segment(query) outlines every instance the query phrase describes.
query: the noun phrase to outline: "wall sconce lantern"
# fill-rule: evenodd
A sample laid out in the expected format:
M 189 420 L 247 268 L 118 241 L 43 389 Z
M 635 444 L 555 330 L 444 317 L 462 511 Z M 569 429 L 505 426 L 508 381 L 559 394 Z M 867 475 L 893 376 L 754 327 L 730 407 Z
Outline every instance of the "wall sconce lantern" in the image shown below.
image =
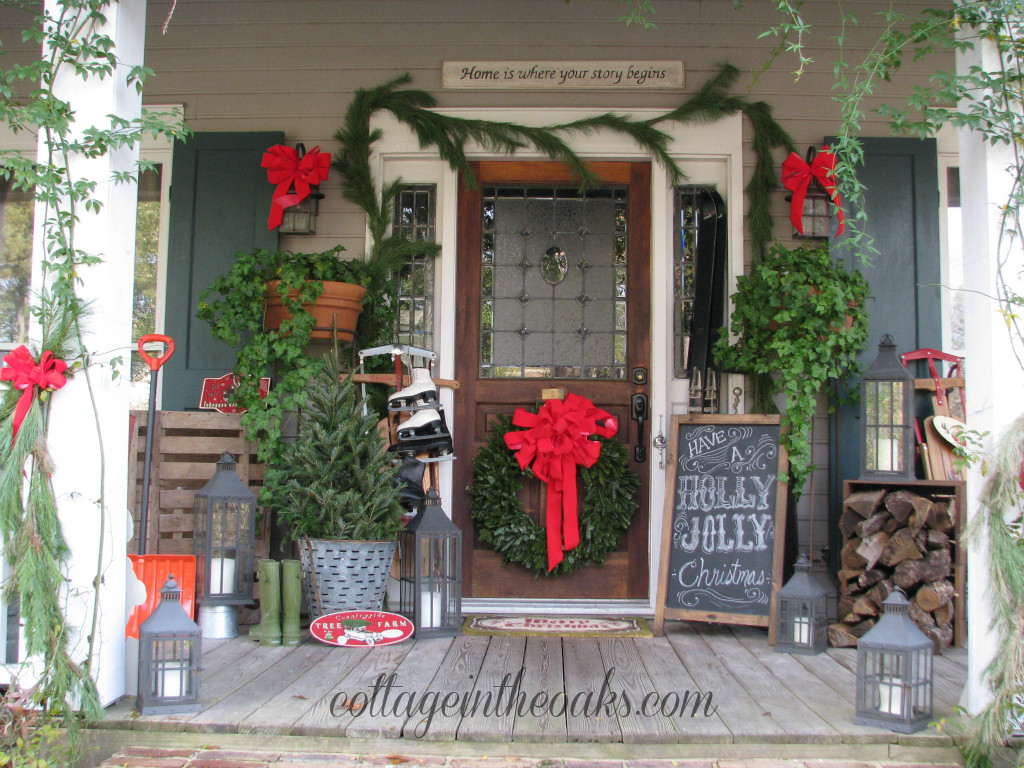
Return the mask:
M 316 220 L 318 215 L 319 201 L 326 196 L 319 191 L 319 185 L 310 185 L 310 194 L 295 204 L 284 209 L 281 223 L 278 229 L 281 234 L 304 235 L 316 235 Z M 300 163 L 306 152 L 303 143 L 296 143 L 296 149 Z M 289 194 L 295 194 L 294 186 L 289 191 Z
M 934 644 L 915 624 L 908 614 L 909 602 L 901 590 L 897 587 L 883 602 L 884 614 L 875 626 L 861 638 L 858 645 L 856 709 L 855 723 L 883 728 L 902 733 L 913 733 L 926 727 L 933 718 L 933 660 Z
M 828 622 L 827 601 L 828 594 L 811 574 L 811 564 L 806 555 L 801 554 L 796 562 L 794 575 L 779 591 L 777 597 L 777 609 L 776 652 L 816 655 L 827 648 L 827 626 Z
M 462 546 L 462 532 L 451 521 L 440 506 L 440 498 L 436 489 L 432 488 L 427 492 L 424 506 L 399 535 L 400 567 L 400 604 L 398 612 L 414 622 L 416 638 L 445 637 L 461 634 Z
M 861 376 L 861 394 L 860 413 L 862 426 L 861 471 L 860 480 L 915 480 L 912 429 L 914 423 L 912 410 L 914 387 L 914 377 L 901 363 L 892 335 L 886 334 L 880 339 L 878 356 Z
M 793 237 L 797 239 L 827 239 L 831 231 L 835 207 L 832 196 L 822 180 L 834 186 L 833 168 L 835 160 L 829 149 L 810 146 L 807 151 L 805 161 L 793 152 L 783 167 L 783 181 L 786 188 L 793 190 L 793 194 L 786 197 L 791 206 L 791 219 L 794 225 Z M 822 156 L 814 162 L 820 151 Z
M 231 639 L 237 636 L 237 606 L 252 602 L 255 540 L 255 518 L 257 498 L 245 485 L 235 472 L 235 457 L 225 452 L 218 462 L 214 476 L 195 496 L 195 552 L 197 560 L 197 601 L 200 605 L 199 622 L 205 638 Z
M 161 589 L 161 600 L 139 629 L 139 647 L 140 651 L 137 708 L 142 715 L 199 712 L 199 676 L 201 653 L 201 629 L 189 617 L 181 603 L 181 591 L 172 574 Z

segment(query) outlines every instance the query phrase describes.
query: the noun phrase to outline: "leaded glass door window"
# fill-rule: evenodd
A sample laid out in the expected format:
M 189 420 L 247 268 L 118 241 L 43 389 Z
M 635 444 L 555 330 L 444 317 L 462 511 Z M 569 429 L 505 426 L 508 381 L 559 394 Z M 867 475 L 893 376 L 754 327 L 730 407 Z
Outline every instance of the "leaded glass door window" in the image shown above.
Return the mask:
M 627 189 L 622 187 L 602 188 L 585 193 L 570 187 L 523 186 L 486 186 L 483 191 L 480 285 L 481 297 L 479 368 L 480 378 L 626 379 L 627 373 Z

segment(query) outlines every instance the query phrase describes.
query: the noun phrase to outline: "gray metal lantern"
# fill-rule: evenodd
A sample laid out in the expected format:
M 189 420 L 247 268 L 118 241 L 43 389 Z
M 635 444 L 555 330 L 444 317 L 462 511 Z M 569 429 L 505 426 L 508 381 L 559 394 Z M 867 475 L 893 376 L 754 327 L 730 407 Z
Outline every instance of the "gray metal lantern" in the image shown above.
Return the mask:
M 915 480 L 912 409 L 914 389 L 914 378 L 901 362 L 892 336 L 887 334 L 880 340 L 878 356 L 861 376 L 861 396 L 860 413 L 862 425 L 861 468 L 860 480 Z
M 432 487 L 427 493 L 423 508 L 399 535 L 400 567 L 400 600 L 399 613 L 413 621 L 417 638 L 456 636 L 461 633 L 462 561 L 462 533 L 442 510 L 438 492 Z
M 801 554 L 796 562 L 794 575 L 777 593 L 776 652 L 794 653 L 808 655 L 818 654 L 826 649 L 828 616 L 827 607 L 828 593 L 811 574 L 811 564 L 806 555 Z
M 224 453 L 218 462 L 214 476 L 195 496 L 195 552 L 197 560 L 197 601 L 200 605 L 200 624 L 206 637 L 230 638 L 237 636 L 237 619 L 235 606 L 252 602 L 257 497 L 248 489 L 235 472 L 235 458 L 229 453 Z
M 161 600 L 139 629 L 139 648 L 140 652 L 137 709 L 142 715 L 200 712 L 199 698 L 201 647 L 201 629 L 190 618 L 181 603 L 181 591 L 172 574 L 161 589 Z
M 902 733 L 913 733 L 926 727 L 933 718 L 933 643 L 915 624 L 908 614 L 909 601 L 898 587 L 883 603 L 884 614 L 875 626 L 858 641 L 856 712 L 855 723 L 885 728 Z

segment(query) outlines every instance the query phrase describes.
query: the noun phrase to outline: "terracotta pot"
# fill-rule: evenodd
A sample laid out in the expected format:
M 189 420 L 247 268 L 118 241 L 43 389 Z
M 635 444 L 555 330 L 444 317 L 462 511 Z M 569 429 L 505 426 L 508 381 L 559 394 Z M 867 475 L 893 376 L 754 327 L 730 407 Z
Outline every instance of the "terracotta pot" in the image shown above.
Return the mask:
M 313 305 L 306 305 L 306 309 L 314 316 L 313 339 L 330 340 L 335 323 L 337 327 L 337 337 L 340 341 L 347 342 L 353 340 L 357 319 L 362 310 L 362 299 L 366 289 L 361 285 L 332 281 L 324 281 L 324 291 Z M 269 330 L 277 329 L 286 320 L 290 318 L 290 312 L 283 304 L 278 289 L 281 281 L 268 281 L 265 297 L 264 327 Z

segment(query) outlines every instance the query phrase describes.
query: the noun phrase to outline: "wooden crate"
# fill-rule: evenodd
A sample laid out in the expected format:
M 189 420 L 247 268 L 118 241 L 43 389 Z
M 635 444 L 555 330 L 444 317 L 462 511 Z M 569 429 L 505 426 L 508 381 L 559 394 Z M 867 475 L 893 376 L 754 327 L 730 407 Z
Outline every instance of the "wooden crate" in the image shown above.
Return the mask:
M 150 554 L 194 554 L 194 496 L 214 474 L 219 457 L 226 451 L 235 455 L 237 462 L 236 472 L 253 493 L 259 494 L 263 482 L 264 466 L 256 461 L 255 444 L 245 440 L 239 415 L 208 412 L 159 411 L 155 413 L 151 467 L 146 552 Z M 131 553 L 137 553 L 141 505 L 148 412 L 133 410 L 129 474 L 130 499 L 136 532 L 127 549 Z M 270 524 L 268 510 L 260 508 L 258 515 L 256 533 L 256 559 L 269 557 Z

